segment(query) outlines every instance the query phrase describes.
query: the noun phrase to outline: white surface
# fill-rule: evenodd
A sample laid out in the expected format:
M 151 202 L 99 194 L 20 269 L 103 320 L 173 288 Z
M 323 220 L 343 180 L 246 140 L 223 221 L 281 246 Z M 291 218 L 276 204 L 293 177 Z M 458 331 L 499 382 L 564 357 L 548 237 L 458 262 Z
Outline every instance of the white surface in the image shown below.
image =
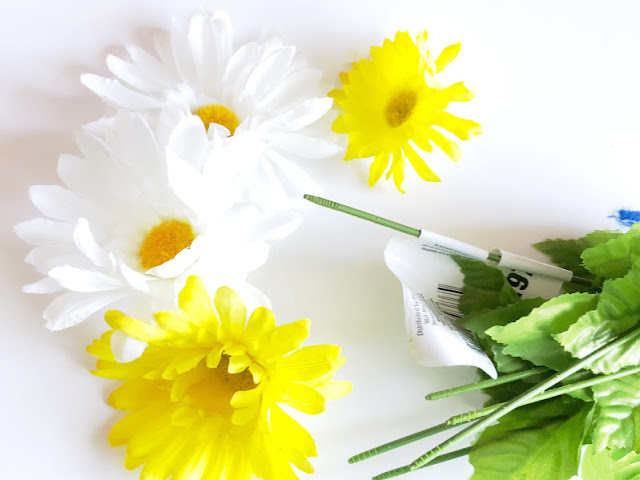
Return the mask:
M 483 124 L 485 134 L 463 144 L 463 157 L 457 169 L 438 156 L 430 162 L 445 181 L 440 184 L 421 183 L 411 174 L 405 184 L 408 193 L 402 196 L 389 184 L 370 189 L 365 184 L 368 162 L 310 161 L 307 168 L 325 188 L 329 198 L 488 248 L 499 247 L 525 255 L 535 255 L 529 244 L 549 236 L 575 236 L 612 223 L 606 217 L 619 207 L 639 208 L 640 31 L 637 27 L 640 9 L 636 2 L 559 1 L 389 1 L 319 2 L 246 0 L 211 2 L 207 5 L 229 11 L 240 39 L 254 38 L 261 31 L 277 31 L 306 54 L 311 64 L 326 71 L 327 86 L 335 86 L 338 72 L 398 29 L 428 28 L 434 50 L 461 40 L 462 54 L 447 70 L 447 79 L 470 81 L 478 91 L 477 98 L 456 111 Z M 200 5 L 199 1 L 143 0 L 82 1 L 78 0 L 4 0 L 0 25 L 0 193 L 0 309 L 0 458 L 4 477 L 15 479 L 138 479 L 138 473 L 123 469 L 124 450 L 109 448 L 105 435 L 118 416 L 104 401 L 112 385 L 87 373 L 93 362 L 83 349 L 104 326 L 96 323 L 55 334 L 45 330 L 40 316 L 47 299 L 20 293 L 20 286 L 39 277 L 23 260 L 29 248 L 11 233 L 11 225 L 37 215 L 27 198 L 28 184 L 56 183 L 55 166 L 59 153 L 73 152 L 72 131 L 104 114 L 101 102 L 79 84 L 80 72 L 106 73 L 104 54 L 120 50 L 124 41 L 148 42 L 148 27 L 168 27 L 172 15 L 184 15 Z M 345 464 L 351 454 L 440 422 L 451 414 L 480 406 L 478 394 L 429 404 L 422 397 L 430 391 L 471 381 L 474 372 L 466 368 L 431 370 L 417 366 L 410 358 L 405 338 L 400 285 L 383 264 L 382 251 L 392 232 L 309 204 L 304 206 L 306 220 L 296 234 L 273 247 L 270 262 L 251 278 L 271 297 L 277 317 L 284 322 L 308 316 L 313 319 L 310 343 L 340 343 L 348 360 L 338 377 L 354 381 L 354 393 L 330 405 L 327 414 L 302 420 L 319 443 L 316 480 L 362 479 L 412 460 L 444 435 L 358 465 Z M 465 479 L 473 471 L 464 459 L 407 475 L 406 479 Z

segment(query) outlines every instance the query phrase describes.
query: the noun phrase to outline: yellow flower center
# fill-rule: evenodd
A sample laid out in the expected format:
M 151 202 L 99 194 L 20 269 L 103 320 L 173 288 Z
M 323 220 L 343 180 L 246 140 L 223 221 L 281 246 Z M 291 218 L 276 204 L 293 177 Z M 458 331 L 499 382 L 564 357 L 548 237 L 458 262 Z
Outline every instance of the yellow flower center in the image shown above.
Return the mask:
M 148 270 L 164 263 L 174 258 L 178 253 L 191 245 L 195 238 L 192 226 L 187 222 L 181 220 L 172 219 L 163 221 L 148 232 L 143 241 L 138 254 L 142 268 Z
M 395 128 L 405 123 L 410 116 L 417 102 L 417 95 L 415 91 L 409 91 L 402 91 L 393 96 L 386 105 L 385 112 L 385 117 L 387 122 L 390 127 Z
M 193 406 L 200 408 L 206 411 L 229 415 L 233 414 L 233 409 L 230 405 L 231 400 L 235 393 L 239 391 L 247 391 L 256 388 L 251 372 L 247 369 L 237 374 L 230 374 L 228 371 L 229 359 L 228 355 L 223 354 L 216 368 L 206 368 L 206 374 L 196 383 L 189 388 L 188 394 Z
M 218 124 L 223 126 L 229 130 L 231 137 L 240 123 L 240 122 L 236 114 L 226 106 L 218 104 L 210 104 L 198 108 L 192 113 L 198 116 L 202 121 L 207 130 L 209 126 L 212 123 Z

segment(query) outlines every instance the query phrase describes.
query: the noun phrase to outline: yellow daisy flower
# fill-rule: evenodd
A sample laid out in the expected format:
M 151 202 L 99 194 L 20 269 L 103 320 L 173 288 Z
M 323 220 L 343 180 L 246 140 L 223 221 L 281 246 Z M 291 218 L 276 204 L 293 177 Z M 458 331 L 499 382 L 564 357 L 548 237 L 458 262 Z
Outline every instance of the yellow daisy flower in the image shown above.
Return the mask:
M 334 120 L 333 131 L 349 134 L 349 145 L 346 152 L 345 160 L 374 157 L 370 170 L 369 185 L 374 186 L 392 161 L 387 174 L 387 179 L 393 175 L 395 185 L 402 192 L 405 159 L 409 161 L 420 177 L 427 181 L 440 181 L 439 177 L 428 167 L 415 147 L 430 153 L 435 145 L 445 152 L 454 162 L 459 160 L 460 150 L 457 144 L 434 127 L 443 128 L 463 141 L 482 132 L 477 122 L 457 117 L 445 111 L 451 101 L 468 101 L 475 95 L 460 82 L 444 88 L 436 80 L 436 74 L 442 71 L 457 55 L 460 49 L 460 43 L 446 47 L 435 61 L 426 47 L 427 32 L 423 31 L 415 40 L 406 32 L 398 32 L 394 40 L 386 39 L 381 47 L 371 47 L 371 60 L 363 59 L 353 65 L 353 70 L 340 74 L 344 90 L 334 90 L 328 94 L 345 113 Z
M 142 464 L 141 480 L 163 480 L 171 476 L 172 480 L 247 480 L 257 478 L 268 480 L 287 480 L 298 479 L 290 464 L 305 472 L 314 472 L 308 458 L 317 455 L 311 435 L 277 405 L 284 404 L 307 414 L 323 413 L 327 400 L 339 398 L 350 392 L 351 383 L 331 380 L 344 361 L 337 346 L 323 345 L 299 348 L 308 335 L 310 323 L 307 319 L 276 327 L 272 312 L 264 307 L 257 308 L 247 320 L 246 308 L 239 296 L 228 287 L 219 288 L 214 299 L 215 309 L 199 277 L 190 277 L 179 296 L 180 312 L 159 312 L 155 316 L 158 325 L 152 325 L 127 317 L 123 312 L 108 311 L 105 317 L 112 329 L 86 349 L 98 358 L 96 375 L 125 382 L 112 392 L 108 400 L 111 407 L 131 412 L 114 426 L 109 435 L 111 446 L 127 444 L 126 468 L 134 469 Z M 128 363 L 118 363 L 111 352 L 109 338 L 115 329 L 149 344 L 141 357 Z

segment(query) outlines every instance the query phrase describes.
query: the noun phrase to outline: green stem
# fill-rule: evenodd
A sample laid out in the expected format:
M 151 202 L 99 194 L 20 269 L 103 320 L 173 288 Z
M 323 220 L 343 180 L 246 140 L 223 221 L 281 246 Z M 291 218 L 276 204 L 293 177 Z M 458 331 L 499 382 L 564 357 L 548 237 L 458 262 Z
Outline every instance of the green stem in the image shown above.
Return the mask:
M 421 468 L 425 468 L 431 466 L 442 463 L 461 457 L 468 455 L 472 449 L 471 447 L 466 447 L 443 455 L 435 459 Z
M 445 450 L 451 447 L 463 439 L 479 432 L 484 428 L 491 424 L 551 387 L 627 342 L 636 339 L 640 334 L 640 327 L 610 343 L 598 349 L 563 371 L 557 373 L 528 390 L 494 412 L 454 435 L 444 442 L 422 455 L 409 465 L 395 470 L 400 470 L 404 473 L 416 470 L 443 454 Z
M 455 427 L 455 425 L 450 425 L 443 423 L 409 435 L 384 444 L 373 448 L 358 454 L 348 459 L 348 463 L 356 463 L 400 447 L 419 440 L 445 431 Z
M 420 237 L 420 230 L 398 223 L 388 219 L 371 214 L 330 200 L 315 196 L 309 195 L 304 195 L 305 199 L 324 207 L 325 207 L 363 219 L 398 231 L 402 233 L 408 234 L 416 237 Z
M 469 454 L 471 450 L 471 447 L 467 447 L 443 455 L 433 460 L 433 461 L 422 466 L 421 469 L 452 460 Z M 410 472 L 408 465 L 407 467 L 401 467 L 378 475 L 372 478 L 374 480 L 380 480 L 392 478 Z
M 452 388 L 431 393 L 424 398 L 431 401 L 445 398 L 460 394 L 492 387 L 537 375 L 550 371 L 544 367 L 537 367 L 529 370 L 520 371 L 504 375 L 501 376 L 495 379 L 490 379 Z
M 612 374 L 596 376 L 582 381 L 550 390 L 529 400 L 521 405 L 527 405 L 545 400 L 586 388 L 602 383 L 635 374 L 640 373 L 640 367 L 634 367 L 621 370 Z M 455 426 L 470 422 L 490 414 L 509 402 L 504 402 L 477 410 L 457 415 L 452 417 L 446 421 L 446 424 Z

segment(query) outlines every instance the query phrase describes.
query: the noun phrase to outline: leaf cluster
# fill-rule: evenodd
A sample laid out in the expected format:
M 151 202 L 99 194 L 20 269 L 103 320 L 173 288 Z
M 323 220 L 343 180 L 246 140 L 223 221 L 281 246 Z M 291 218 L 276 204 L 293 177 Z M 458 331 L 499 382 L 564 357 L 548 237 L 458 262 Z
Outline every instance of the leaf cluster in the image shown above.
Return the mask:
M 499 269 L 471 259 L 456 259 L 465 277 L 460 309 L 465 314 L 462 324 L 476 335 L 481 346 L 494 362 L 500 374 L 508 374 L 537 367 L 546 367 L 550 374 L 561 371 L 640 324 L 640 224 L 625 232 L 597 231 L 578 239 L 560 239 L 548 240 L 534 245 L 555 263 L 592 282 L 588 287 L 565 283 L 565 293 L 548 301 L 541 298 L 522 300 L 514 292 Z M 582 480 L 623 480 L 640 478 L 640 373 L 603 382 L 553 399 L 518 408 L 500 419 L 499 423 L 484 430 L 472 446 L 470 460 L 475 469 L 471 480 L 566 480 L 579 474 Z M 598 375 L 615 373 L 624 368 L 640 365 L 640 342 L 628 342 L 588 365 L 586 369 L 567 379 L 568 384 Z M 539 375 L 485 390 L 489 397 L 489 404 L 511 400 L 540 380 Z

